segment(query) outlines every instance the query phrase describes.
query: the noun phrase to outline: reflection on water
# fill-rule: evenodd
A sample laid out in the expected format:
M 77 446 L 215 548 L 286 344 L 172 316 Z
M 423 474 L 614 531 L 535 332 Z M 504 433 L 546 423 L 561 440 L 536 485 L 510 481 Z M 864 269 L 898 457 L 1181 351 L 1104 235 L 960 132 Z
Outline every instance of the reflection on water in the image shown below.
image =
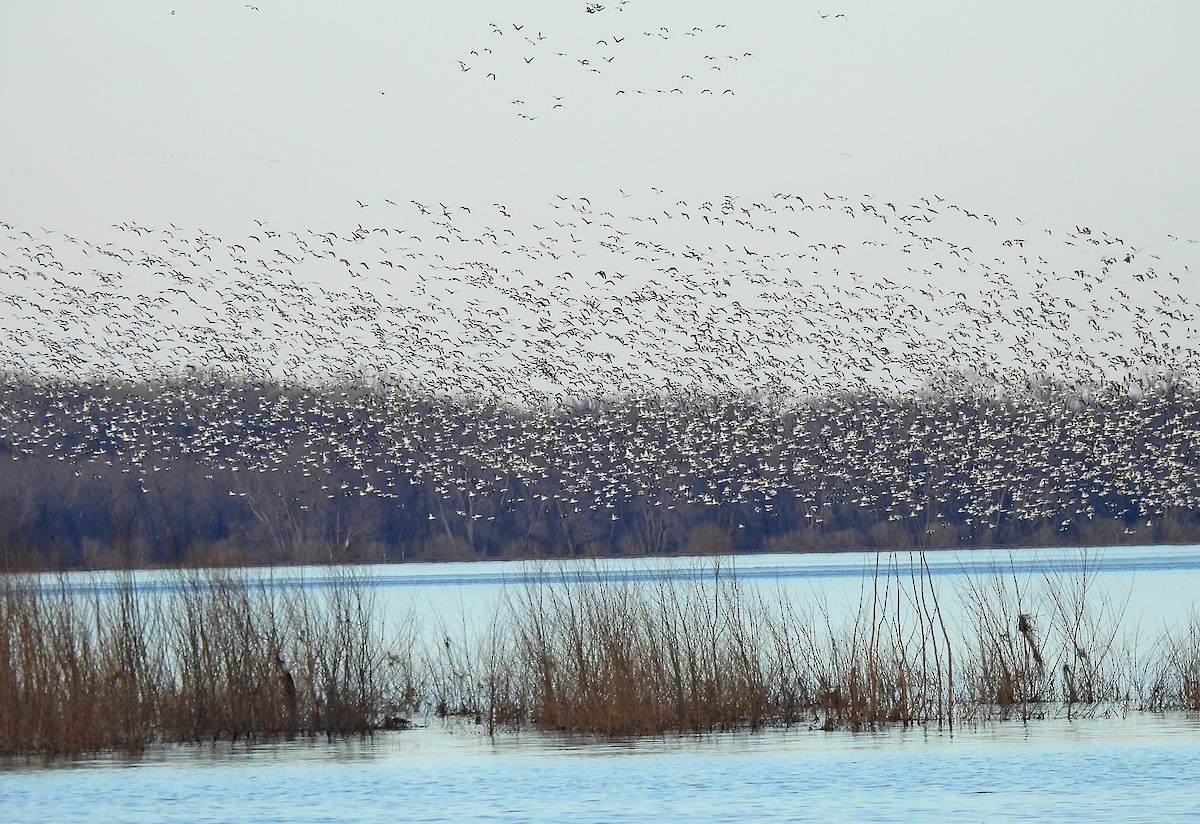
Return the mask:
M 284 743 L 266 746 L 169 747 L 132 759 L 91 758 L 53 769 L 11 768 L 0 775 L 0 800 L 6 821 L 236 821 L 557 820 L 591 821 L 780 819 L 796 821 L 1057 820 L 1185 821 L 1200 815 L 1194 777 L 1200 773 L 1200 721 L 1179 716 L 996 725 L 954 732 L 896 730 L 867 735 L 799 730 L 612 742 L 529 734 L 488 739 L 470 727 L 436 727 L 379 735 L 368 741 Z

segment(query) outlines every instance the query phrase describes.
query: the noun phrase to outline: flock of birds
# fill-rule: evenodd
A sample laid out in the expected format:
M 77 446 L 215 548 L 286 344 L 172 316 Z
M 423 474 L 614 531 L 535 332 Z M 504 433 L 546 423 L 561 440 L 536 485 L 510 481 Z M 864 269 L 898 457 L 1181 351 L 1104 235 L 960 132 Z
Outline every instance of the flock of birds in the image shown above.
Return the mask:
M 0 360 L 0 446 L 11 455 L 119 465 L 139 474 L 143 491 L 177 459 L 198 460 L 222 472 L 296 471 L 320 480 L 326 495 L 400 497 L 397 487 L 420 485 L 450 504 L 427 517 L 468 521 L 497 517 L 479 502 L 510 501 L 515 482 L 565 511 L 610 511 L 618 519 L 622 502 L 747 504 L 772 513 L 783 489 L 803 497 L 811 521 L 833 500 L 906 518 L 940 518 L 939 506 L 993 527 L 1003 518 L 1092 517 L 1096 499 L 1123 500 L 1147 518 L 1169 507 L 1200 508 L 1200 420 L 1174 399 L 1193 396 L 1200 374 L 1196 238 L 1134 238 L 1084 225 L 1036 226 L 936 195 L 901 197 L 821 191 L 683 193 L 650 187 L 457 202 L 396 194 L 346 205 L 352 218 L 320 227 L 279 225 L 268 217 L 232 231 L 127 220 L 85 230 L 0 221 Z M 549 10 L 539 22 L 491 22 L 457 63 L 458 74 L 492 89 L 530 121 L 567 107 L 578 92 L 612 97 L 736 96 L 738 69 L 756 56 L 736 45 L 723 21 L 649 26 L 626 0 Z M 586 25 L 559 26 L 555 14 L 586 15 Z M 821 21 L 843 22 L 843 12 L 819 11 Z M 357 473 L 333 482 L 335 464 Z
M 1097 518 L 1144 519 L 1147 527 L 1166 512 L 1200 510 L 1200 412 L 1194 394 L 1172 398 L 1161 390 L 1136 402 L 1127 396 L 1087 405 L 1052 384 L 1020 398 L 899 398 L 885 394 L 829 396 L 796 406 L 749 395 L 629 396 L 531 410 L 481 398 L 445 398 L 410 390 L 358 384 L 304 388 L 195 377 L 157 383 L 4 381 L 0 395 L 0 428 L 5 452 L 15 460 L 36 457 L 107 484 L 132 479 L 161 506 L 176 506 L 189 496 L 203 500 L 213 493 L 245 498 L 258 516 L 288 521 L 330 514 L 326 501 L 371 497 L 403 508 L 432 531 L 477 542 L 480 532 L 516 515 L 526 524 L 545 517 L 629 520 L 629 528 L 665 528 L 674 510 L 690 505 L 735 507 L 743 521 L 779 522 L 775 530 L 815 529 L 846 508 L 922 530 L 935 541 L 964 527 L 973 535 L 1011 528 L 1015 522 L 1053 522 L 1061 531 Z
M 459 71 L 494 88 L 513 106 L 518 116 L 530 121 L 568 108 L 572 95 L 582 92 L 599 95 L 733 95 L 736 62 L 753 58 L 752 53 L 719 53 L 730 41 L 725 35 L 726 24 L 694 25 L 681 32 L 665 25 L 648 30 L 599 13 L 606 10 L 602 6 L 589 12 L 598 15 L 591 25 L 556 28 L 546 33 L 529 24 L 489 22 L 486 36 L 457 62 Z
M 533 206 L 402 201 L 357 204 L 358 222 L 300 231 L 259 220 L 234 236 L 168 225 L 118 224 L 96 236 L 1 222 L 0 269 L 6 330 L 2 354 L 10 371 L 82 379 L 97 376 L 140 379 L 190 372 L 227 373 L 307 385 L 356 378 L 414 387 L 446 395 L 501 396 L 532 407 L 552 399 L 652 392 L 744 390 L 799 397 L 836 390 L 920 390 L 953 378 L 1001 389 L 1019 387 L 1026 376 L 1058 379 L 1083 390 L 1114 385 L 1135 392 L 1167 370 L 1194 376 L 1197 362 L 1195 243 L 1172 237 L 1155 247 L 1089 227 L 1036 228 L 930 196 L 906 202 L 809 192 L 685 199 L 652 189 L 634 194 L 557 195 Z
M 538 23 L 490 20 L 479 38 L 457 61 L 457 70 L 466 78 L 480 83 L 510 105 L 519 117 L 530 121 L 568 111 L 578 95 L 594 97 L 661 98 L 709 96 L 717 100 L 737 95 L 741 65 L 756 58 L 754 52 L 737 47 L 736 24 L 697 18 L 695 22 L 684 24 L 640 14 L 618 15 L 629 7 L 629 0 L 620 0 L 613 4 L 587 3 L 585 25 L 579 22 L 578 9 L 560 8 L 559 15 L 547 14 Z M 816 11 L 816 21 L 845 21 L 846 14 Z
M 835 501 L 904 518 L 941 518 L 940 506 L 986 526 L 1005 518 L 1092 517 L 1097 500 L 1123 500 L 1148 519 L 1167 507 L 1200 507 L 1200 420 L 1191 404 L 1200 364 L 1194 240 L 1169 237 L 1157 246 L 1084 226 L 1034 227 L 931 195 L 908 202 L 816 192 L 686 198 L 655 190 L 561 195 L 533 205 L 385 200 L 355 204 L 358 222 L 299 231 L 259 220 L 238 234 L 123 222 L 95 236 L 5 222 L 0 249 L 6 390 L 0 401 L 0 438 L 15 459 L 30 454 L 131 467 L 147 484 L 182 457 L 228 472 L 297 472 L 329 480 L 324 494 L 393 497 L 419 484 L 447 503 L 427 517 L 468 522 L 496 517 L 518 488 L 536 490 L 545 507 L 619 513 L 626 502 L 746 504 L 769 516 L 782 494 L 804 495 L 812 520 Z M 249 396 L 247 386 L 293 388 Z

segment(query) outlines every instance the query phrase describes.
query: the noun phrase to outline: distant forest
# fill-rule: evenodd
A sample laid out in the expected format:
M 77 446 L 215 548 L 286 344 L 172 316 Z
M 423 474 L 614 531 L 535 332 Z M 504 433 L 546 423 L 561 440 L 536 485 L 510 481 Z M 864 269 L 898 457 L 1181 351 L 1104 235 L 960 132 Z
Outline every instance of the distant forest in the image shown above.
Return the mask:
M 1200 397 L 1190 383 L 1167 378 L 1141 391 L 1085 392 L 1043 380 L 1009 393 L 958 384 L 919 394 L 854 393 L 795 399 L 758 394 L 670 392 L 662 395 L 550 400 L 541 408 L 518 407 L 493 398 L 453 398 L 361 382 L 316 388 L 192 375 L 152 382 L 50 381 L 18 375 L 0 379 L 0 564 L 9 569 L 488 559 L 951 547 L 1200 542 Z

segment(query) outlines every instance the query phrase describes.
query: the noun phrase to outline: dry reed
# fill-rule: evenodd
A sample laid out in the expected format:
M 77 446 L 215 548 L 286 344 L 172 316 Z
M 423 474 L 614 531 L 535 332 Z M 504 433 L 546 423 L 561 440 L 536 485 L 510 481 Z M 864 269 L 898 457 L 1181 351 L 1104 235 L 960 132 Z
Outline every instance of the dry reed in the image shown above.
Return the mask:
M 974 641 L 965 655 L 964 698 L 975 717 L 1019 718 L 1026 721 L 1063 710 L 1068 718 L 1105 712 L 1125 712 L 1131 707 L 1144 705 L 1146 692 L 1137 659 L 1136 628 L 1126 628 L 1123 618 L 1129 596 L 1098 589 L 1095 561 L 1084 551 L 1070 574 L 1046 573 L 1040 582 L 999 571 L 981 580 L 967 579 L 964 589 L 966 609 Z
M 922 563 L 915 559 L 906 585 L 897 567 L 876 578 L 870 597 L 848 625 L 835 627 L 827 610 L 816 620 L 783 597 L 773 602 L 743 586 L 734 572 L 715 561 L 707 576 L 686 582 L 667 575 L 653 583 L 586 572 L 542 579 L 508 600 L 505 614 L 491 623 L 486 645 L 473 647 L 491 654 L 485 663 L 474 662 L 467 634 L 444 640 L 445 651 L 431 671 L 439 714 L 462 714 L 488 720 L 489 728 L 503 718 L 509 725 L 609 735 L 656 734 L 671 731 L 697 732 L 801 723 L 827 728 L 865 728 L 891 723 L 952 722 L 951 656 L 936 607 L 937 595 Z
M 1200 700 L 1200 625 L 1195 619 L 1189 632 L 1154 646 L 1148 663 L 1134 652 L 1147 649 L 1124 624 L 1124 599 L 1097 587 L 1094 562 L 1085 555 L 1071 575 L 1051 574 L 1037 580 L 999 573 L 967 581 L 960 592 L 962 623 L 949 625 L 943 611 L 943 597 L 921 552 L 907 556 L 880 554 L 864 585 L 858 609 L 839 622 L 822 603 L 801 604 L 789 596 L 771 600 L 742 584 L 732 570 L 716 561 L 702 579 L 665 576 L 653 583 L 597 572 L 560 573 L 535 582 L 511 597 L 483 634 L 472 637 L 465 628 L 429 661 L 439 714 L 472 716 L 491 731 L 500 725 L 617 736 L 803 724 L 816 729 L 871 729 L 889 725 L 939 725 L 1015 718 L 1027 721 L 1059 714 L 1069 718 L 1141 708 L 1194 709 Z
M 404 726 L 414 711 L 469 719 L 493 732 L 524 727 L 615 736 L 803 725 L 817 729 L 852 729 L 1085 715 L 1134 709 L 1200 711 L 1200 617 L 1152 645 L 1141 644 L 1125 625 L 1122 599 L 1100 589 L 1089 557 L 1072 574 L 1022 578 L 1012 570 L 965 581 L 959 592 L 961 624 L 948 624 L 940 591 L 922 553 L 878 556 L 864 581 L 858 608 L 839 621 L 822 601 L 767 594 L 740 581 L 733 566 L 716 561 L 698 578 L 663 572 L 648 579 L 588 570 L 547 575 L 508 595 L 490 618 L 442 626 L 437 638 L 422 644 L 412 618 L 388 632 L 372 590 L 348 573 L 316 587 L 218 571 L 178 573 L 167 593 L 143 593 L 131 575 L 90 591 L 32 577 L 0 578 L 0 753 L 60 754 L 103 749 L 138 750 L 153 742 L 354 734 Z
M 351 577 L 337 578 L 325 590 L 272 586 L 270 581 L 214 571 L 181 573 L 172 592 L 155 598 L 139 592 L 133 577 L 120 578 L 111 591 L 76 592 L 61 577 L 52 588 L 35 578 L 5 578 L 0 585 L 0 752 L 58 754 L 107 749 L 136 751 L 155 741 L 193 741 L 317 734 L 362 734 L 383 726 L 395 726 L 401 714 L 413 710 L 419 691 L 412 678 L 410 648 L 397 655 L 385 636 L 369 592 Z
M 1200 615 L 1193 610 L 1185 630 L 1168 633 L 1161 643 L 1161 653 L 1153 669 L 1143 708 L 1151 711 L 1178 710 L 1200 713 Z

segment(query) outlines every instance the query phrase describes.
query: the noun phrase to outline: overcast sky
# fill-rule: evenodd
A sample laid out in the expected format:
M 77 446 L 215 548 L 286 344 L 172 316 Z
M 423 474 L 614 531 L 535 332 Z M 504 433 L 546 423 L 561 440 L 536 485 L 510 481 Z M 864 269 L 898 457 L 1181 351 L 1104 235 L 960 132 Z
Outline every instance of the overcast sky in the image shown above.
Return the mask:
M 260 216 L 311 227 L 352 214 L 360 199 L 425 197 L 479 201 L 664 188 L 685 193 L 830 190 L 895 198 L 936 194 L 1001 215 L 1057 224 L 1091 223 L 1115 232 L 1198 232 L 1200 208 L 1200 5 L 1193 2 L 883 2 L 844 0 L 731 3 L 603 0 L 592 14 L 586 2 L 304 2 L 197 0 L 114 0 L 105 3 L 37 1 L 5 5 L 0 37 L 0 219 L 60 226 L 131 219 L 213 226 Z

